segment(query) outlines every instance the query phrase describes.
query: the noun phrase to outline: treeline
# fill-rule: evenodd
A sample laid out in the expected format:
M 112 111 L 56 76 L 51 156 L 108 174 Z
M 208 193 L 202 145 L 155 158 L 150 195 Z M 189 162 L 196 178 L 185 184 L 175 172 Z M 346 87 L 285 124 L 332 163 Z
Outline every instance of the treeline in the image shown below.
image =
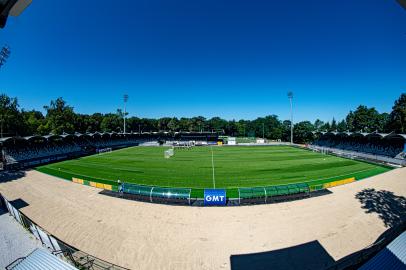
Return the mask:
M 1 137 L 58 134 L 80 132 L 78 133 L 95 132 L 123 132 L 123 112 L 119 109 L 114 113 L 100 114 L 102 113 L 86 114 L 75 113 L 74 108 L 70 106 L 61 98 L 51 101 L 49 105 L 45 106 L 45 116 L 41 111 L 20 109 L 17 98 L 10 97 L 5 94 L 0 94 L 0 111 Z M 260 117 L 254 120 L 227 120 L 217 117 L 207 119 L 201 116 L 190 118 L 165 117 L 157 119 L 130 117 L 126 120 L 126 132 L 180 131 L 216 131 L 225 135 L 247 137 L 263 137 L 274 140 L 290 141 L 290 120 L 281 121 L 275 114 L 264 117 Z M 294 125 L 294 141 L 298 143 L 308 142 L 312 139 L 311 131 L 334 131 L 391 132 L 406 133 L 406 94 L 401 94 L 398 100 L 396 100 L 390 113 L 379 113 L 375 108 L 371 108 L 361 105 L 354 111 L 350 111 L 345 119 L 338 121 L 334 119 L 328 123 L 317 119 L 314 123 L 308 121 L 302 121 Z

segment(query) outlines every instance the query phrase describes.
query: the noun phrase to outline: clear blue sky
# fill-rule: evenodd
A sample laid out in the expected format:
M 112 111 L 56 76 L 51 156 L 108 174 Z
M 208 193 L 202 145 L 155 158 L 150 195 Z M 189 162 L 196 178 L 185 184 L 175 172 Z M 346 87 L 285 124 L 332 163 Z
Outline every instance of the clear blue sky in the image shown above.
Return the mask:
M 72 0 L 34 0 L 31 6 L 18 18 L 11 18 L 6 28 L 0 31 L 0 45 L 9 44 L 12 50 L 10 60 L 0 71 L 0 91 L 19 98 L 20 104 L 27 109 L 40 109 L 51 100 L 61 96 L 80 113 L 112 112 L 122 105 L 122 95 L 127 92 L 130 97 L 128 108 L 130 115 L 146 117 L 177 116 L 218 116 L 228 119 L 251 119 L 269 114 L 278 114 L 282 120 L 289 118 L 289 104 L 286 94 L 289 89 L 295 93 L 295 120 L 340 119 L 360 104 L 376 107 L 381 112 L 390 111 L 394 101 L 406 88 L 406 11 L 399 6 L 395 0 L 320 0 L 316 1 L 288 0 L 281 1 L 247 0 L 125 0 L 120 1 Z

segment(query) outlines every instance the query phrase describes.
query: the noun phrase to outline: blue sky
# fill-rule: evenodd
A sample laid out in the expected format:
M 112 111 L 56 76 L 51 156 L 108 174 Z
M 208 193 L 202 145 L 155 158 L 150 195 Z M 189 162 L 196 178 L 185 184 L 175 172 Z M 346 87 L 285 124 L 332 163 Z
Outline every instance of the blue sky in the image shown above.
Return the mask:
M 34 0 L 31 6 L 19 17 L 10 19 L 6 28 L 0 31 L 0 45 L 9 44 L 12 50 L 10 60 L 0 71 L 0 91 L 19 98 L 20 104 L 27 109 L 40 109 L 51 100 L 61 96 L 80 113 L 111 112 L 122 106 L 122 95 L 127 92 L 130 97 L 128 105 L 129 114 L 142 117 L 181 116 L 218 116 L 228 119 L 250 119 L 270 114 L 278 114 L 282 120 L 289 118 L 289 104 L 286 94 L 291 89 L 295 95 L 295 121 L 320 119 L 325 120 L 340 119 L 360 104 L 376 107 L 381 112 L 390 111 L 394 101 L 406 88 L 406 12 L 393 0 L 309 1 L 295 0 L 275 1 L 253 0 L 177 0 L 169 1 L 157 0 L 87 1 L 71 0 Z

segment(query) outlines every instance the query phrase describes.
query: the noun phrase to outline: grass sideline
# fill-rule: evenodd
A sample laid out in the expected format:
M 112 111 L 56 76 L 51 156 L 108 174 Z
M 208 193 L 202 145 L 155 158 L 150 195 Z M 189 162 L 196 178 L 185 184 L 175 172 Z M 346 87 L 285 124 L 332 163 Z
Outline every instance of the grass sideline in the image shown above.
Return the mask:
M 215 182 L 216 188 L 227 188 L 227 197 L 232 198 L 238 197 L 238 187 L 258 187 L 308 182 L 309 185 L 318 185 L 343 179 L 353 177 L 359 180 L 388 171 L 390 168 L 365 162 L 316 153 L 303 149 L 286 146 L 239 146 L 234 147 L 213 147 L 214 154 Z M 144 185 L 167 187 L 183 187 L 192 188 L 192 198 L 202 198 L 204 188 L 213 188 L 211 149 L 207 147 L 196 147 L 189 150 L 185 149 L 175 149 L 175 155 L 168 159 L 164 159 L 164 152 L 168 147 L 132 147 L 98 155 L 89 156 L 38 167 L 38 171 L 69 180 L 73 177 L 81 178 L 90 181 L 113 185 L 113 189 L 117 189 L 117 180 Z

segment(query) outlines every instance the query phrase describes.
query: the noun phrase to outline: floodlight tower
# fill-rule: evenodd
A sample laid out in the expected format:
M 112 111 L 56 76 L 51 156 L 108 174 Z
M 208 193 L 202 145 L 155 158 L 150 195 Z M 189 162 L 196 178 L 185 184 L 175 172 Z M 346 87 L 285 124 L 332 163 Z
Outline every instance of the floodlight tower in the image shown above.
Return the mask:
M 125 135 L 126 132 L 126 104 L 128 100 L 129 97 L 128 94 L 124 94 L 124 116 L 123 114 L 124 121 L 124 125 L 123 129 Z
M 0 54 L 0 69 L 1 67 L 1 66 L 5 64 L 5 63 L 9 57 L 11 52 L 10 47 L 7 45 L 6 45 L 1 49 Z
M 291 113 L 291 138 L 290 143 L 293 144 L 293 92 L 289 91 L 288 94 L 287 94 L 290 101 Z

